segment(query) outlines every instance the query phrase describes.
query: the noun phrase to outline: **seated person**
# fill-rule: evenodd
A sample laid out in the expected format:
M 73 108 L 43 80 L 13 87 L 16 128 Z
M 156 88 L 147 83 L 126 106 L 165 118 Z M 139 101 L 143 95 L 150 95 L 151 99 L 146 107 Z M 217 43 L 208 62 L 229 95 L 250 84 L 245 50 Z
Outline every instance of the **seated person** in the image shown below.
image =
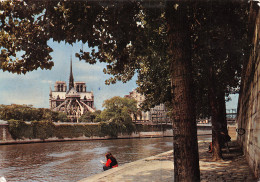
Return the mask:
M 225 148 L 225 143 L 226 145 L 228 153 L 229 151 L 228 142 L 232 141 L 231 140 L 231 137 L 227 134 L 223 133 L 225 132 L 220 132 L 220 143 L 219 141 L 221 150 L 224 146 Z M 210 142 L 209 148 L 208 152 L 211 153 L 212 151 L 212 142 Z
M 99 161 L 101 162 L 106 165 L 103 166 L 103 170 L 105 171 L 112 168 L 118 167 L 118 165 L 117 161 L 113 155 L 109 152 L 108 154 L 107 152 L 106 156 L 105 154 L 107 161 L 105 164 L 103 161 Z

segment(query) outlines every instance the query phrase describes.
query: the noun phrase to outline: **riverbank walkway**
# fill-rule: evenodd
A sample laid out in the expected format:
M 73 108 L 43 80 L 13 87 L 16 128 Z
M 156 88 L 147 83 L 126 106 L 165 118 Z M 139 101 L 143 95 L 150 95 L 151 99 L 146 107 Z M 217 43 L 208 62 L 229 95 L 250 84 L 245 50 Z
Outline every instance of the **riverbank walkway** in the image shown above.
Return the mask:
M 173 176 L 174 172 L 173 165 L 173 151 L 169 151 L 164 153 L 154 156 L 143 159 L 123 165 L 118 167 L 84 179 L 79 182 L 82 182 L 146 182 L 173 182 L 174 177 Z M 212 161 L 211 154 L 207 152 L 209 143 L 208 141 L 204 141 L 199 143 L 200 166 L 201 178 L 201 182 L 210 182 L 215 181 L 219 182 L 223 181 L 228 182 L 257 182 L 258 180 L 254 178 L 253 174 L 248 165 L 245 158 L 242 153 L 241 149 L 240 149 L 235 141 L 230 143 L 230 152 L 223 150 L 223 158 L 225 159 L 217 162 Z

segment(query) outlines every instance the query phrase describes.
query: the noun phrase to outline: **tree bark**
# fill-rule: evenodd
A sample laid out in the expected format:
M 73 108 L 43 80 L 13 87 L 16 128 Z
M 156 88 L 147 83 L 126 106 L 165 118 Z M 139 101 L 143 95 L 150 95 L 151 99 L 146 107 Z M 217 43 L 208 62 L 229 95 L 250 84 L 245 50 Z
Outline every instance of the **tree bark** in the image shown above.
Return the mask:
M 166 5 L 166 19 L 168 27 L 168 32 L 169 53 L 171 61 L 171 82 L 173 101 L 172 99 L 173 111 L 173 124 L 174 136 L 173 140 L 174 154 L 174 182 L 183 181 L 200 181 L 199 158 L 198 152 L 197 131 L 194 106 L 192 94 L 192 82 L 191 59 L 190 29 L 187 16 L 187 5 L 184 3 L 180 3 L 168 1 Z
M 225 97 L 225 92 L 223 91 L 219 91 L 218 97 L 219 113 L 218 111 L 219 115 L 219 121 L 221 125 L 220 131 L 225 133 L 227 136 L 228 132 L 227 127 L 226 110 Z
M 211 109 L 211 113 L 212 131 L 212 159 L 216 161 L 222 159 L 221 147 L 220 142 L 221 138 L 220 140 L 221 123 L 219 121 L 220 116 L 219 109 L 219 104 L 217 101 L 217 91 L 215 83 L 216 82 L 213 69 L 212 66 L 209 66 L 208 81 L 208 92 L 209 102 Z

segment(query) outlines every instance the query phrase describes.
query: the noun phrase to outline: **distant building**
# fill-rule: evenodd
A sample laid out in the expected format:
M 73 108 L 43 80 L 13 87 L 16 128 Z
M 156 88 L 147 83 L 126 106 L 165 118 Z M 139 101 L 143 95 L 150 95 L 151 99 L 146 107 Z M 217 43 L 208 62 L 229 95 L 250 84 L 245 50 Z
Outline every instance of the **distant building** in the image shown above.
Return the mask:
M 85 82 L 74 82 L 74 80 L 72 70 L 72 61 L 71 59 L 70 69 L 70 73 L 68 89 L 65 81 L 56 81 L 54 86 L 54 90 L 53 92 L 50 88 L 49 101 L 50 109 L 53 111 L 58 111 L 65 112 L 72 122 L 78 122 L 78 118 L 86 112 L 88 111 L 93 112 L 95 111 L 94 102 L 94 96 L 92 91 L 90 92 L 87 91 L 86 84 Z
M 161 105 L 158 105 L 146 112 L 142 111 L 137 115 L 137 119 L 136 122 L 148 122 L 159 123 L 164 122 L 162 123 L 169 122 L 169 118 L 167 115 L 167 110 L 164 104 L 159 104 Z M 136 89 L 135 89 L 127 95 L 124 97 L 132 98 L 136 100 L 137 102 L 137 108 L 140 108 L 141 103 L 145 100 L 145 96 L 139 93 L 138 93 Z M 135 119 L 133 115 L 131 116 L 133 120 L 134 122 L 135 120 Z
M 140 109 L 140 105 L 145 99 L 145 97 L 136 91 L 136 89 L 133 90 L 133 91 L 129 93 L 130 94 L 125 96 L 125 97 L 132 98 L 136 100 L 137 102 L 137 108 Z M 149 120 L 149 112 L 147 112 L 141 111 L 141 112 L 137 114 L 137 118 L 135 118 L 133 114 L 131 116 L 133 121 L 138 122 L 148 122 Z
M 155 107 L 150 109 L 150 117 L 149 115 L 150 120 L 154 123 L 168 123 L 170 122 L 169 115 L 168 117 L 167 112 L 168 112 L 165 106 L 165 104 L 159 104 L 161 105 L 156 105 Z

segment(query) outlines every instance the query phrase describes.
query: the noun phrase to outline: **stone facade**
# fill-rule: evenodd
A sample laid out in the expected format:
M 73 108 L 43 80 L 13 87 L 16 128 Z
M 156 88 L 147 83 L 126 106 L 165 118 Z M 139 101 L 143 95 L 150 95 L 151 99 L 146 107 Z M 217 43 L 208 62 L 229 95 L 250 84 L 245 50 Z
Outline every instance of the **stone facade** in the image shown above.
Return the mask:
M 69 85 L 68 89 L 65 81 L 56 81 L 55 85 L 54 86 L 54 91 L 50 89 L 49 99 L 50 109 L 54 111 L 56 111 L 65 112 L 70 119 L 74 122 L 78 122 L 78 118 L 86 112 L 88 111 L 93 112 L 95 111 L 94 102 L 94 97 L 93 92 L 88 92 L 86 87 L 86 83 L 84 82 L 74 82 L 74 80 L 72 70 L 72 62 L 71 60 L 70 72 Z
M 257 178 L 260 178 L 260 39 L 260 14 L 259 7 L 256 2 L 251 2 L 250 17 L 251 32 L 252 36 L 252 47 L 249 60 L 244 66 L 244 70 L 242 76 L 242 80 L 241 89 L 239 97 L 238 114 L 237 120 L 238 122 L 238 139 L 243 149 L 248 162 L 254 173 Z
M 149 109 L 151 110 L 146 112 L 142 111 L 137 117 L 137 121 L 135 122 L 146 122 L 161 123 L 161 122 L 165 123 L 169 122 L 169 118 L 167 115 L 167 110 L 164 104 L 162 104 L 155 106 L 156 107 Z M 138 93 L 136 89 L 135 89 L 127 95 L 124 97 L 127 97 L 135 99 L 137 102 L 137 108 L 140 108 L 140 104 L 145 100 L 145 96 L 139 93 Z M 135 121 L 133 114 L 131 117 L 132 117 L 133 121 Z
M 159 104 L 161 105 L 156 105 L 155 107 L 150 109 L 150 117 L 149 117 L 152 122 L 155 123 L 169 123 L 170 121 L 169 116 L 167 116 L 167 110 L 164 104 Z
M 136 91 L 136 89 L 133 90 L 133 91 L 129 93 L 130 94 L 125 96 L 125 97 L 132 98 L 136 100 L 137 102 L 137 108 L 140 109 L 140 105 L 145 99 L 145 97 Z M 131 116 L 133 121 L 138 122 L 148 122 L 150 118 L 149 117 L 150 113 L 148 112 L 141 111 L 137 116 L 137 117 L 136 121 L 133 114 Z

